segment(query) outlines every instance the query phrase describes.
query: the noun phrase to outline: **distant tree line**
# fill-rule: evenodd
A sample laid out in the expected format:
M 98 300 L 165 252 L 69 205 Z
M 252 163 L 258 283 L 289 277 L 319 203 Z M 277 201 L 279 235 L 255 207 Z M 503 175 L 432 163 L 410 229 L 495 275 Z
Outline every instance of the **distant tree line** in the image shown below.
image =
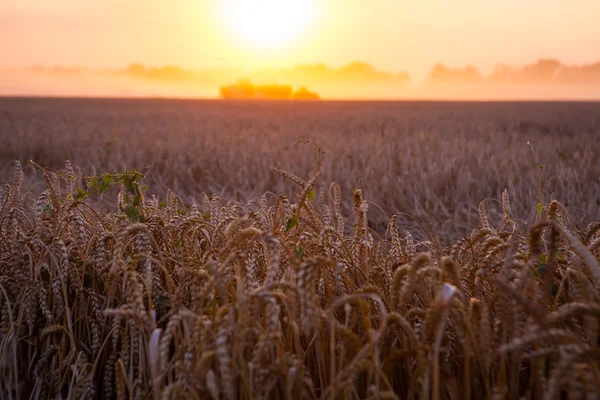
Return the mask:
M 541 59 L 536 62 L 519 67 L 513 67 L 501 64 L 497 65 L 492 73 L 487 76 L 482 75 L 476 67 L 468 65 L 463 68 L 453 68 L 440 64 L 434 66 L 427 77 L 427 83 L 463 83 L 492 82 L 515 82 L 519 83 L 538 82 L 581 83 L 595 83 L 600 82 L 600 62 L 593 64 L 577 66 L 571 66 L 563 64 L 559 61 L 554 59 Z

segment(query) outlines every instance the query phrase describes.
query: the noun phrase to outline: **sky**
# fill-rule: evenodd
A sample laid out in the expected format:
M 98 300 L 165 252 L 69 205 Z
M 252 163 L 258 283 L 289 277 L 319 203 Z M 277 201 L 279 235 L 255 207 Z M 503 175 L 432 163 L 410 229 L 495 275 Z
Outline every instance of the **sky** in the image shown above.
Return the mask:
M 325 63 L 336 67 L 359 59 L 384 70 L 394 72 L 405 71 L 417 80 L 425 76 L 433 64 L 442 63 L 452 66 L 476 65 L 482 72 L 490 72 L 497 63 L 518 65 L 532 62 L 541 57 L 552 57 L 568 64 L 591 63 L 600 60 L 600 0 L 508 0 L 498 1 L 476 0 L 412 0 L 296 0 L 310 5 L 310 18 L 297 36 L 275 48 L 262 48 L 245 40 L 226 17 L 233 6 L 225 0 L 52 0 L 1 0 L 0 5 L 0 66 L 60 65 L 99 68 L 122 67 L 134 62 L 157 66 L 169 64 L 192 69 L 233 68 L 278 68 L 307 63 Z

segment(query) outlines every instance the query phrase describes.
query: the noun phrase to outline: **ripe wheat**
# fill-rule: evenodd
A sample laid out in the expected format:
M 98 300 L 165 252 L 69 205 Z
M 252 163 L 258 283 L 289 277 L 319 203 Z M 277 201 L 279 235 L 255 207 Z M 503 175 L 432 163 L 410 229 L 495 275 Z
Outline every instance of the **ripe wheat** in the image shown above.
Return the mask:
M 63 171 L 42 170 L 47 184 L 38 197 L 22 191 L 22 167 L 17 163 L 13 179 L 3 188 L 0 213 L 0 399 L 39 398 L 205 398 L 220 399 L 315 398 L 382 399 L 533 398 L 596 398 L 600 385 L 600 315 L 599 222 L 580 232 L 561 218 L 561 205 L 553 201 L 541 212 L 540 221 L 527 230 L 514 218 L 508 191 L 502 193 L 503 225 L 494 226 L 483 202 L 479 206 L 482 227 L 449 247 L 434 239 L 421 241 L 408 231 L 399 233 L 402 214 L 392 215 L 386 232 L 373 231 L 369 223 L 369 206 L 360 190 L 354 191 L 354 215 L 344 215 L 339 185 L 315 195 L 319 172 L 304 179 L 273 167 L 273 171 L 300 186 L 295 200 L 268 195 L 248 204 L 202 195 L 201 206 L 191 202 L 189 210 L 172 191 L 162 206 L 156 198 L 128 198 L 138 187 L 128 182 L 119 193 L 109 190 L 104 196 L 116 196 L 114 212 L 102 212 L 93 196 L 81 197 L 93 178 L 84 176 L 69 162 Z

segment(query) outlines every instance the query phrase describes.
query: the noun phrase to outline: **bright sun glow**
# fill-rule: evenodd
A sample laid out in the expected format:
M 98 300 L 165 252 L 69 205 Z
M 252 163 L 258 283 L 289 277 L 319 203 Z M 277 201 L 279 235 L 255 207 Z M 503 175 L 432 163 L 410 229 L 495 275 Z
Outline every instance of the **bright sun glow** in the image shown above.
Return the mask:
M 298 37 L 305 29 L 312 19 L 312 0 L 224 0 L 225 12 L 228 21 L 237 34 L 241 36 L 244 40 L 256 46 L 269 48 L 287 44 Z

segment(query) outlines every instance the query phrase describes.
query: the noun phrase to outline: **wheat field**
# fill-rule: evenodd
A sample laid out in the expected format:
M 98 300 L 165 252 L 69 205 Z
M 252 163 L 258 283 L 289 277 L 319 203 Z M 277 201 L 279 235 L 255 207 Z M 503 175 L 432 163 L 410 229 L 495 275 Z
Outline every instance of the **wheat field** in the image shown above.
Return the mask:
M 350 199 L 354 189 L 360 188 L 371 203 L 370 221 L 374 229 L 383 233 L 392 214 L 401 212 L 415 216 L 443 241 L 449 243 L 469 234 L 478 222 L 478 204 L 486 198 L 489 213 L 497 224 L 503 218 L 498 200 L 505 188 L 514 200 L 514 216 L 520 223 L 530 224 L 535 216 L 539 193 L 538 171 L 528 141 L 532 142 L 542 167 L 544 197 L 560 201 L 568 209 L 570 218 L 581 228 L 599 218 L 600 194 L 600 140 L 600 108 L 597 103 L 462 103 L 408 102 L 333 102 L 305 103 L 192 101 L 182 100 L 52 99 L 0 99 L 0 181 L 9 181 L 11 164 L 18 159 L 24 167 L 26 190 L 40 194 L 40 177 L 28 163 L 30 159 L 47 168 L 60 169 L 68 159 L 86 175 L 130 169 L 147 170 L 148 192 L 164 200 L 169 189 L 175 191 L 188 206 L 193 201 L 200 202 L 201 193 L 246 203 L 268 193 L 295 195 L 286 179 L 268 171 L 271 164 L 304 177 L 314 172 L 316 155 L 313 146 L 294 146 L 295 140 L 312 139 L 327 153 L 323 158 L 323 170 L 317 189 L 335 182 L 339 184 L 345 199 Z M 352 212 L 352 201 L 343 201 L 341 206 L 345 216 Z M 399 221 L 405 229 L 418 228 L 407 221 Z
M 2 188 L 0 192 L 0 398 L 235 399 L 297 398 L 389 399 L 596 399 L 600 388 L 600 317 L 599 118 L 592 104 L 359 104 L 291 105 L 238 103 L 132 102 L 12 99 L 0 101 Z

